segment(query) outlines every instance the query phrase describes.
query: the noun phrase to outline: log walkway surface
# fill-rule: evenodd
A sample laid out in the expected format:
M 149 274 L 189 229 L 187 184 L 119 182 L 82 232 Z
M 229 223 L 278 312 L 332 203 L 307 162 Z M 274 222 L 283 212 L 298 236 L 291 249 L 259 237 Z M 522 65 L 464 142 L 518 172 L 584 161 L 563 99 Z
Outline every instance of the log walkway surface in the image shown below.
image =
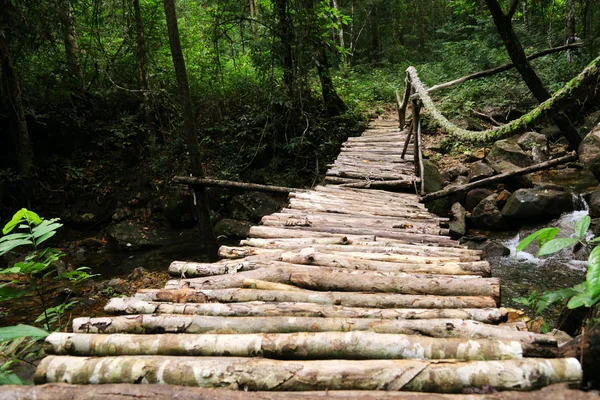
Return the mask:
M 237 247 L 220 247 L 221 261 L 215 263 L 173 262 L 168 271 L 175 277 L 162 289 L 143 289 L 130 298 L 111 298 L 104 310 L 112 316 L 74 319 L 72 333 L 52 333 L 45 342 L 47 356 L 36 370 L 35 383 L 108 384 L 165 384 L 251 391 L 400 391 L 448 393 L 475 393 L 510 390 L 535 390 L 554 383 L 579 383 L 582 369 L 575 358 L 560 358 L 554 337 L 518 330 L 505 322 L 508 311 L 499 307 L 501 282 L 492 276 L 489 263 L 480 259 L 480 251 L 470 250 L 449 238 L 445 220 L 428 212 L 415 193 L 416 179 L 412 153 L 401 157 L 406 131 L 399 131 L 397 120 L 382 120 L 372 123 L 362 136 L 349 138 L 326 175 L 326 184 L 309 191 L 290 192 L 288 207 L 263 219 Z M 380 182 L 404 182 L 404 193 L 374 189 Z M 215 392 L 211 396 L 227 398 L 233 392 Z

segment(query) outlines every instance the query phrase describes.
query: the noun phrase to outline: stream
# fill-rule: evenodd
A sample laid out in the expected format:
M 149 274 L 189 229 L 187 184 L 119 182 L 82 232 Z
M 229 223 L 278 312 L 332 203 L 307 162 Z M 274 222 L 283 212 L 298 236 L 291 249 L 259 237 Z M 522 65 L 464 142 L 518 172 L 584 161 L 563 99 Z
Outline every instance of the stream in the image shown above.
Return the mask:
M 532 243 L 522 252 L 516 253 L 516 247 L 520 241 L 540 228 L 549 227 L 559 227 L 560 231 L 556 237 L 569 237 L 574 235 L 574 226 L 577 221 L 588 214 L 589 208 L 584 199 L 579 194 L 573 194 L 573 202 L 575 211 L 564 213 L 558 218 L 543 224 L 524 226 L 515 234 L 500 234 L 497 238 L 505 246 L 510 249 L 510 256 L 489 258 L 494 277 L 499 277 L 502 283 L 501 306 L 521 309 L 525 307 L 514 301 L 514 298 L 523 297 L 527 298 L 534 289 L 538 294 L 575 285 L 585 279 L 586 263 L 588 253 L 584 248 L 576 251 L 569 247 L 555 254 L 539 258 L 535 256 L 539 248 L 536 241 Z M 550 325 L 556 324 L 562 307 L 550 307 L 542 315 Z M 587 240 L 594 236 L 588 230 Z

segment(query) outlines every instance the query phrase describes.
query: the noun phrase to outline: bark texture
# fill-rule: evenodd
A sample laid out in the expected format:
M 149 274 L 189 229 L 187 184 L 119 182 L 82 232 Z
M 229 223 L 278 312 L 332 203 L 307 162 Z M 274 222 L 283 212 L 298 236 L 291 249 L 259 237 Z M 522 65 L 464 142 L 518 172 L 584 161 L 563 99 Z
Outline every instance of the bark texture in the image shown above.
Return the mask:
M 549 384 L 564 382 L 577 382 L 581 377 L 581 369 L 576 359 L 527 359 L 517 360 L 438 363 L 418 360 L 316 361 L 282 361 L 252 358 L 173 357 L 159 356 L 128 356 L 96 358 L 64 356 L 50 356 L 41 361 L 34 378 L 37 384 L 61 382 L 77 384 L 101 383 L 155 383 L 255 391 L 266 390 L 300 391 L 311 390 L 373 390 L 443 392 L 459 393 L 468 388 L 481 388 L 486 386 L 495 390 L 533 390 Z

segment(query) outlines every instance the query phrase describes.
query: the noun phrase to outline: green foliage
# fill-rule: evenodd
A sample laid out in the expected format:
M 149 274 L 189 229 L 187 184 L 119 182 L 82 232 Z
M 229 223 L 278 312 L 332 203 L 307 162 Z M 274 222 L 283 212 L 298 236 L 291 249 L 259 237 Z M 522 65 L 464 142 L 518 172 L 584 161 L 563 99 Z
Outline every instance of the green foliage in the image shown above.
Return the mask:
M 592 307 L 600 302 L 600 246 L 596 246 L 591 252 L 587 261 L 586 281 L 572 287 L 553 291 L 548 291 L 539 296 L 536 291 L 532 292 L 528 298 L 513 299 L 519 303 L 534 308 L 538 315 L 551 305 L 562 303 L 568 299 L 567 307 L 571 309 L 578 308 L 583 306 Z M 574 224 L 575 237 L 565 238 L 554 238 L 559 232 L 559 228 L 545 228 L 538 230 L 521 241 L 517 247 L 517 252 L 522 251 L 537 238 L 540 246 L 537 256 L 553 254 L 561 250 L 572 246 L 577 243 L 588 245 L 598 242 L 597 238 L 588 242 L 585 237 L 592 219 L 586 215 Z

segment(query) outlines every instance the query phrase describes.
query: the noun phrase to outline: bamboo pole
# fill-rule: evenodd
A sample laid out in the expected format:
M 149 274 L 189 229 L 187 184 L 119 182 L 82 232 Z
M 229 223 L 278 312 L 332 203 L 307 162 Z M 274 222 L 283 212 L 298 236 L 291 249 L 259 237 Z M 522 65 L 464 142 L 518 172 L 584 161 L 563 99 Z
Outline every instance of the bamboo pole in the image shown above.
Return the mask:
M 581 378 L 581 368 L 576 359 L 528 359 L 495 361 L 449 362 L 440 363 L 420 360 L 380 360 L 284 361 L 255 358 L 136 356 L 104 357 L 98 358 L 63 356 L 49 356 L 42 360 L 36 371 L 35 380 L 37 384 L 60 382 L 76 384 L 145 383 L 177 384 L 210 388 L 257 391 L 262 390 L 294 391 L 317 390 L 376 390 L 442 392 L 462 393 L 463 389 L 488 387 L 495 390 L 533 390 L 549 384 L 562 382 L 577 383 Z

